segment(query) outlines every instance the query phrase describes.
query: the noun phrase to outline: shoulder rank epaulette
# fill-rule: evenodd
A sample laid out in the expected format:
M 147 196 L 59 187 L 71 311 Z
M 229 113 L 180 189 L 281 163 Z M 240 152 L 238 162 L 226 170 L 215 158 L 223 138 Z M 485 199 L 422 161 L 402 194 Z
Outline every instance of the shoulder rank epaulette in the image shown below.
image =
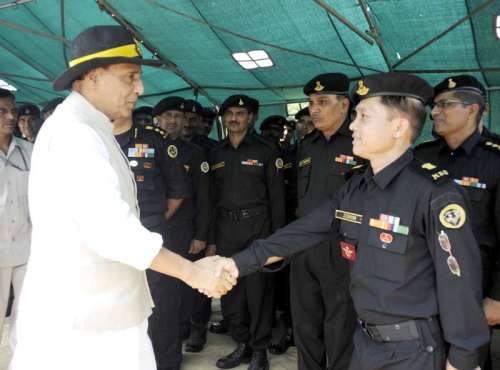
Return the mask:
M 430 162 L 425 162 L 414 160 L 412 166 L 416 171 L 418 173 L 428 178 L 435 183 L 440 183 L 450 178 L 449 172 L 445 169 L 439 168 L 434 164 Z
M 484 148 L 494 152 L 498 154 L 500 154 L 500 142 L 492 139 L 486 139 L 488 140 L 484 140 L 481 142 L 481 146 Z
M 168 135 L 166 131 L 157 126 L 145 125 L 144 128 L 149 131 L 153 131 L 157 133 L 163 137 L 163 138 L 167 138 Z

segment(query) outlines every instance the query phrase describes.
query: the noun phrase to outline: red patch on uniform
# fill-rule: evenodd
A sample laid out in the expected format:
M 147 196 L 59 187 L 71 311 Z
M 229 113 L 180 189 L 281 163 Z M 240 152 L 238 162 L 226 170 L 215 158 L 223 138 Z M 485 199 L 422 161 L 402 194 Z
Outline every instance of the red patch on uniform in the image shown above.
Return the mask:
M 139 182 L 144 182 L 144 176 L 140 175 L 139 175 L 137 176 L 136 177 L 136 181 Z
M 152 167 L 152 163 L 150 162 L 145 162 L 143 165 L 144 168 L 147 169 L 151 169 Z
M 380 241 L 381 241 L 386 244 L 389 244 L 393 242 L 393 236 L 391 234 L 387 233 L 381 233 L 379 237 Z
M 342 258 L 346 259 L 350 261 L 355 262 L 357 258 L 356 250 L 355 246 L 346 242 L 342 241 L 340 241 L 340 245 L 341 253 Z

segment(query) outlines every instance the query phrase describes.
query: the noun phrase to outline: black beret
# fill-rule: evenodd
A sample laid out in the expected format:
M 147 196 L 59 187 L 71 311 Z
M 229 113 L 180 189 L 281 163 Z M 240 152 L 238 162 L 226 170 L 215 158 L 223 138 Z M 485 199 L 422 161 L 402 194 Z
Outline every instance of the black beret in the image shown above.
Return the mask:
M 142 107 L 135 108 L 133 111 L 133 115 L 142 114 L 153 115 L 153 107 L 147 106 L 140 106 Z
M 263 130 L 268 129 L 274 126 L 275 127 L 283 128 L 285 125 L 289 126 L 289 124 L 286 119 L 285 117 L 278 115 L 273 115 L 268 117 L 263 120 L 260 126 L 260 130 L 262 131 Z
M 43 114 L 45 114 L 52 111 L 60 104 L 64 101 L 64 98 L 60 97 L 56 98 L 55 98 L 46 103 L 41 112 Z
M 184 110 L 184 105 L 185 99 L 181 97 L 173 96 L 169 97 L 167 97 L 158 102 L 153 109 L 153 116 L 158 116 L 165 112 L 166 111 L 171 110 L 175 110 L 183 112 Z
M 35 104 L 27 103 L 20 106 L 19 105 L 18 112 L 18 116 L 26 115 L 30 115 L 39 117 L 40 115 L 40 110 Z
M 299 119 L 303 116 L 310 116 L 310 115 L 308 107 L 304 107 L 306 108 L 302 108 L 295 116 L 295 119 Z
M 415 98 L 421 101 L 425 104 L 429 103 L 433 95 L 433 89 L 425 80 L 415 75 L 411 74 L 396 72 L 389 72 L 366 76 L 359 80 L 353 90 L 352 95 L 353 100 L 356 104 L 361 100 L 371 97 L 382 96 L 393 96 L 410 97 Z
M 186 99 L 184 102 L 184 112 L 188 112 L 195 113 L 199 115 L 202 115 L 203 111 L 203 108 L 201 104 L 194 100 L 190 99 Z
M 458 75 L 456 76 L 448 77 L 434 87 L 434 97 L 444 92 L 451 91 L 465 91 L 474 92 L 486 98 L 486 90 L 484 86 L 474 77 L 469 75 Z
M 213 120 L 217 116 L 217 112 L 216 112 L 215 108 L 208 107 L 204 107 L 202 113 L 203 117 L 208 119 L 212 119 Z
M 236 94 L 238 95 L 233 95 L 227 98 L 221 105 L 219 112 L 220 115 L 223 115 L 228 108 L 232 107 L 236 107 L 245 108 L 251 113 L 257 114 L 259 107 L 259 101 L 246 95 L 240 94 Z
M 328 73 L 324 74 L 320 74 L 312 79 L 304 86 L 303 91 L 305 95 L 310 95 L 316 93 L 323 93 L 339 95 L 348 95 L 349 91 L 349 78 L 345 75 L 341 73 Z

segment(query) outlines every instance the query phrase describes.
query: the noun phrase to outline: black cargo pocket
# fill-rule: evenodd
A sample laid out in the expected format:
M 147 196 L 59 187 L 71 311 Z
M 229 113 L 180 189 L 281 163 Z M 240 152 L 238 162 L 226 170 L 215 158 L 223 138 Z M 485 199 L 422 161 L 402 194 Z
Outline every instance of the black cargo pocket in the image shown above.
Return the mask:
M 298 195 L 299 198 L 303 198 L 306 194 L 309 187 L 310 177 L 311 167 L 312 166 L 308 165 L 298 169 L 297 187 Z
M 341 257 L 346 260 L 352 263 L 356 262 L 358 258 L 358 253 L 357 248 L 359 240 L 359 234 L 361 230 L 361 225 L 353 222 L 341 221 L 339 229 L 340 233 L 340 237 L 338 243 L 338 252 Z
M 370 273 L 382 279 L 394 282 L 403 282 L 405 277 L 406 254 L 408 242 L 408 236 L 372 227 L 369 231 L 368 239 L 369 251 L 369 256 L 366 256 L 373 262 L 367 266 L 371 267 Z

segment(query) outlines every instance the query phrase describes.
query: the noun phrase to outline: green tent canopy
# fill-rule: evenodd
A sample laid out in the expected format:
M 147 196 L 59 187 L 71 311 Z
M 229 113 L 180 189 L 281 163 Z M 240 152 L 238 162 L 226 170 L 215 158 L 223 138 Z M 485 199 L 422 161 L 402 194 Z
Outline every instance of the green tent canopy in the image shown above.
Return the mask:
M 66 93 L 52 91 L 52 81 L 66 68 L 68 42 L 86 27 L 99 24 L 120 24 L 130 29 L 141 43 L 145 56 L 163 59 L 167 64 L 161 69 L 146 67 L 142 70 L 146 89 L 140 105 L 153 105 L 165 96 L 174 95 L 197 99 L 204 105 L 218 105 L 230 94 L 243 93 L 256 97 L 262 105 L 260 119 L 272 114 L 287 114 L 287 103 L 306 101 L 301 88 L 314 75 L 327 72 L 343 72 L 353 80 L 368 74 L 391 70 L 417 73 L 433 84 L 450 75 L 467 73 L 476 76 L 488 89 L 490 108 L 484 123 L 494 131 L 500 132 L 500 19 L 500 0 L 205 0 L 37 0 L 0 1 L 0 79 L 15 87 L 18 101 L 42 103 Z M 233 53 L 245 53 L 264 50 L 272 61 L 273 66 L 246 70 L 232 57 Z M 429 124 L 423 138 L 429 137 Z

